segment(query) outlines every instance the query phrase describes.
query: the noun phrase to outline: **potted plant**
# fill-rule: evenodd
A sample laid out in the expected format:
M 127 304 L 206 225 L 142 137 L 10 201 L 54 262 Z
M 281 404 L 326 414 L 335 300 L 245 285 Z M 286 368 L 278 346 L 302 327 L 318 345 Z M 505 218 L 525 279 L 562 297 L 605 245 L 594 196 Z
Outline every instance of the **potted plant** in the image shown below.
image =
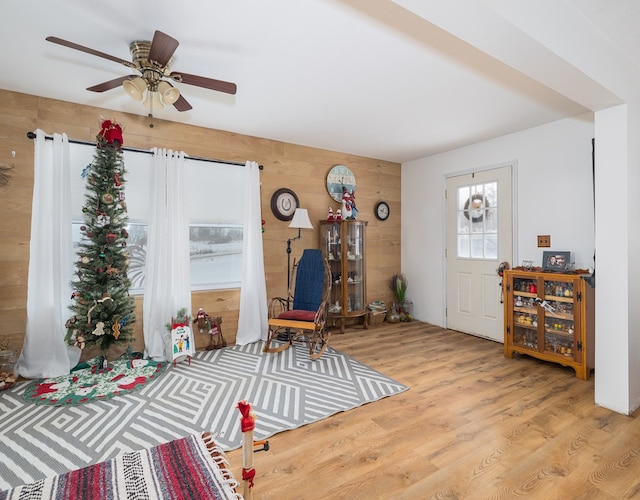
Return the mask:
M 400 273 L 393 276 L 390 282 L 390 287 L 397 301 L 395 309 L 399 316 L 399 321 L 412 321 L 412 313 L 413 305 L 412 301 L 406 298 L 406 291 L 408 286 L 408 282 L 404 274 Z

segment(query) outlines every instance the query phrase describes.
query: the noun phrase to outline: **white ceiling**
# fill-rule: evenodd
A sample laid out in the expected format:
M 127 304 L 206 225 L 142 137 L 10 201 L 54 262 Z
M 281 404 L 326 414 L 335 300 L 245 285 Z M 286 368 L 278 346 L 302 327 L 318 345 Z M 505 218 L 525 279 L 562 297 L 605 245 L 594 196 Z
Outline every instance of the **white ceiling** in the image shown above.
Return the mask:
M 402 162 L 481 141 L 584 112 L 587 108 L 509 67 L 433 23 L 401 6 L 410 7 L 411 0 L 184 0 L 180 2 L 115 0 L 106 3 L 81 0 L 50 0 L 43 2 L 3 0 L 0 22 L 1 69 L 0 88 L 141 115 L 148 113 L 145 107 L 127 97 L 120 88 L 100 94 L 86 91 L 87 87 L 131 73 L 125 66 L 45 41 L 45 36 L 56 36 L 128 60 L 131 40 L 151 39 L 156 28 L 180 40 L 171 69 L 237 83 L 238 91 L 234 96 L 176 83 L 194 110 L 180 113 L 171 106 L 153 113 L 157 118 L 386 160 Z M 637 0 L 567 0 L 565 4 L 579 9 L 631 57 L 640 60 L 639 30 L 640 4 Z M 456 10 L 471 0 L 436 0 L 419 2 L 422 9 Z M 463 29 L 487 37 L 480 17 L 459 15 Z M 515 39 L 492 40 L 504 47 L 517 43 Z M 508 47 L 517 54 L 517 45 Z

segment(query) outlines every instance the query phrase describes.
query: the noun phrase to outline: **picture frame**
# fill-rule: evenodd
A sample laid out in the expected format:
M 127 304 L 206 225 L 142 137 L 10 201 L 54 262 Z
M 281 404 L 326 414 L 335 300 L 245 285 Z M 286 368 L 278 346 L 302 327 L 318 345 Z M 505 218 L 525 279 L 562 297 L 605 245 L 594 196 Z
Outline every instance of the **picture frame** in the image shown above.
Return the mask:
M 543 257 L 542 266 L 544 271 L 555 271 L 560 272 L 568 270 L 570 265 L 570 252 L 562 251 L 543 251 Z

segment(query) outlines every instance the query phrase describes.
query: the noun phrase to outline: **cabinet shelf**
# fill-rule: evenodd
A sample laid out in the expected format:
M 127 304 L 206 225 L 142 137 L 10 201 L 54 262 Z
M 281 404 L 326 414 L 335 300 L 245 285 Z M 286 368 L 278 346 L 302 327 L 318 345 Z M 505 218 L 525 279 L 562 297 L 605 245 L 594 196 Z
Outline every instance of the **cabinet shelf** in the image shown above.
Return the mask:
M 505 270 L 503 278 L 505 315 L 504 355 L 511 359 L 516 352 L 574 368 L 577 378 L 587 380 L 594 365 L 594 290 L 580 275 L 514 270 Z

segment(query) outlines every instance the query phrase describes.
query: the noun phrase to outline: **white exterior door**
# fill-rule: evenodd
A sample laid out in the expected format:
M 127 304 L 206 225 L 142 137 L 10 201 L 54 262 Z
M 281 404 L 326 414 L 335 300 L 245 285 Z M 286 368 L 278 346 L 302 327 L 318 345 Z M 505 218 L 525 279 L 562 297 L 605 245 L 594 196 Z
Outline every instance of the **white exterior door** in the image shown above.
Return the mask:
M 447 226 L 446 271 L 447 275 L 446 314 L 448 328 L 497 341 L 503 342 L 503 305 L 501 301 L 501 279 L 497 272 L 500 262 L 512 262 L 512 165 L 503 167 L 447 178 L 446 185 Z

